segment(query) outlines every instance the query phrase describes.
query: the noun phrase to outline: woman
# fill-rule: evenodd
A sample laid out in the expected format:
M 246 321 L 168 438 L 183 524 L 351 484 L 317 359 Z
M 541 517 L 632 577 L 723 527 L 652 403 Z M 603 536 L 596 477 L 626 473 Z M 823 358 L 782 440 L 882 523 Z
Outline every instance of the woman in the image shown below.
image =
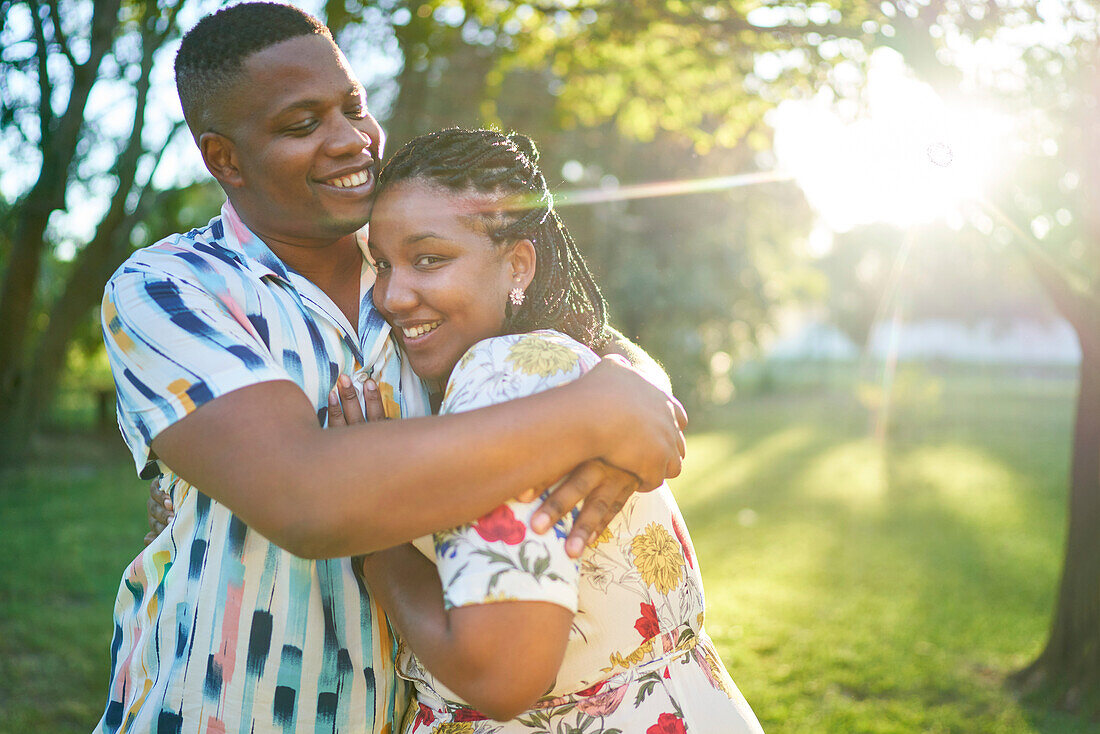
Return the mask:
M 362 563 L 363 576 L 403 639 L 397 670 L 415 685 L 416 701 L 403 727 L 406 734 L 582 731 L 596 733 L 760 732 L 758 722 L 724 669 L 703 626 L 703 592 L 689 537 L 667 486 L 649 494 L 636 494 L 576 563 L 564 551 L 570 517 L 543 536 L 529 526 L 539 502 L 512 501 L 471 524 L 368 556 Z M 555 211 L 531 141 L 523 136 L 453 129 L 416 138 L 396 154 L 380 175 L 368 242 L 378 270 L 373 297 L 414 372 L 430 385 L 446 386 L 440 413 L 458 412 L 509 400 L 566 383 L 593 366 L 607 328 L 603 298 Z

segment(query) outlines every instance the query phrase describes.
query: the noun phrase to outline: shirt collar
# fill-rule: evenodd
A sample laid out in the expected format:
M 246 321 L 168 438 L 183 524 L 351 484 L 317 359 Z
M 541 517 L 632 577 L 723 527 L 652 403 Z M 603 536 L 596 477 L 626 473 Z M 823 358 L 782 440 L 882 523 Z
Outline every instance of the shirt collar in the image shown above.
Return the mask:
M 226 248 L 234 252 L 241 258 L 244 265 L 259 278 L 271 276 L 289 285 L 293 286 L 287 267 L 270 249 L 266 244 L 245 225 L 228 200 L 221 207 L 221 218 L 223 233 L 223 238 Z

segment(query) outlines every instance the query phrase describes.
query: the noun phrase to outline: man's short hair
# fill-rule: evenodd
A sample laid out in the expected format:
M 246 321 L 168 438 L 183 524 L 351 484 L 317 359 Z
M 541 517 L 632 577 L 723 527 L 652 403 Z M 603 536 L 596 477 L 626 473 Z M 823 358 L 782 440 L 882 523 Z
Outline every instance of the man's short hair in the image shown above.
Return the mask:
M 301 36 L 320 35 L 332 39 L 329 29 L 316 18 L 292 6 L 271 2 L 247 2 L 224 8 L 200 20 L 183 38 L 175 59 L 176 84 L 184 115 L 193 136 L 197 137 L 215 126 L 221 99 L 243 70 L 245 60 L 253 54 L 284 41 Z

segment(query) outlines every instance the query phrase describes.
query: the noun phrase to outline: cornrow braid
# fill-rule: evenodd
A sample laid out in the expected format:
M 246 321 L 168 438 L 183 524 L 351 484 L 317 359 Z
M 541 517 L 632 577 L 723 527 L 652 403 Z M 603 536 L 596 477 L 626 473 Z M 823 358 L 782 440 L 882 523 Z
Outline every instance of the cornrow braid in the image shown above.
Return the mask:
M 451 128 L 414 138 L 391 157 L 379 176 L 377 194 L 402 181 L 422 179 L 459 193 L 473 191 L 499 197 L 500 208 L 488 216 L 490 238 L 498 245 L 529 238 L 536 250 L 536 271 L 521 307 L 508 307 L 505 327 L 511 334 L 546 328 L 555 329 L 595 349 L 608 341 L 606 303 L 584 259 L 553 207 L 553 198 L 538 165 L 539 152 L 530 138 L 517 132 L 507 135 L 498 131 Z

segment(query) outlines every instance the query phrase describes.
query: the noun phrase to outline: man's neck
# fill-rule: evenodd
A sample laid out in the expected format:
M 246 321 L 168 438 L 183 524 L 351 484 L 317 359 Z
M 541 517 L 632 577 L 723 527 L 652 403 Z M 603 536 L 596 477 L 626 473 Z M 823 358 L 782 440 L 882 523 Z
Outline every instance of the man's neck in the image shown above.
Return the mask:
M 358 329 L 358 324 L 362 256 L 354 232 L 329 244 L 312 244 L 304 245 L 287 242 L 256 231 L 258 236 L 283 263 L 310 281 L 325 293 L 345 315 L 353 328 Z

